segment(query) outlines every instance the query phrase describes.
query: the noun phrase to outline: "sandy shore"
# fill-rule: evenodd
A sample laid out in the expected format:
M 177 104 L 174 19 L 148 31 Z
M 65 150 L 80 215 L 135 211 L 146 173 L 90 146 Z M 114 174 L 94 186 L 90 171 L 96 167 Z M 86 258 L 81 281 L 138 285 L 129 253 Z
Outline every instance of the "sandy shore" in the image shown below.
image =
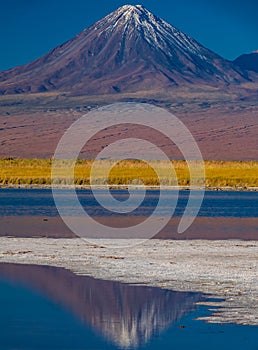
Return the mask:
M 66 268 L 78 274 L 86 275 L 101 279 L 153 286 L 179 291 L 191 291 L 207 293 L 212 297 L 225 299 L 217 303 L 207 301 L 208 305 L 216 306 L 211 317 L 205 319 L 210 322 L 221 322 L 254 325 L 258 325 L 258 277 L 257 273 L 258 251 L 258 242 L 254 241 L 245 242 L 236 240 L 224 241 L 191 240 L 185 241 L 149 240 L 142 244 L 125 249 L 119 248 L 105 248 L 105 241 L 101 240 L 98 245 L 93 245 L 79 239 L 23 238 L 0 237 L 0 262 L 27 264 L 47 265 Z M 138 241 L 130 241 L 130 244 Z

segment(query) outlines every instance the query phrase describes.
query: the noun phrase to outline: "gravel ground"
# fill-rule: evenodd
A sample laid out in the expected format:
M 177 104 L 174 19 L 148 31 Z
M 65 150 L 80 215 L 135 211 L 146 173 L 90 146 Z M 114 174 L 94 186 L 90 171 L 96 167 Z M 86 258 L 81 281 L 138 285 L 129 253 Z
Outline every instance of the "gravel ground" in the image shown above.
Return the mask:
M 75 273 L 86 275 L 101 279 L 159 287 L 179 291 L 190 291 L 208 293 L 211 298 L 218 298 L 223 300 L 216 302 L 207 300 L 204 304 L 212 306 L 213 315 L 205 318 L 207 322 L 231 323 L 253 325 L 258 325 L 258 277 L 257 273 L 258 253 L 258 242 L 234 240 L 222 241 L 191 240 L 187 241 L 149 240 L 136 246 L 137 241 L 130 240 L 130 248 L 121 248 L 121 244 L 115 241 L 118 247 L 109 248 L 105 247 L 109 242 L 100 239 L 97 245 L 88 243 L 80 239 L 21 238 L 0 237 L 0 262 L 45 265 L 67 268 Z

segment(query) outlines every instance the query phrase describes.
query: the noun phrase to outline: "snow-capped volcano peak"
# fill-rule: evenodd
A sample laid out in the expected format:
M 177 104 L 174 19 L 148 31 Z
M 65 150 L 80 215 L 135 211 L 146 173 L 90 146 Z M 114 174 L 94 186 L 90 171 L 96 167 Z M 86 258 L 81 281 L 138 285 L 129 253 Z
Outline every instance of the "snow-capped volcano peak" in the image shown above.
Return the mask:
M 139 12 L 144 11 L 145 8 L 141 5 L 133 5 L 127 4 L 129 5 L 124 5 L 119 8 L 118 11 L 124 12 L 128 11 L 129 12 Z
M 110 14 L 107 18 L 111 18 L 113 19 L 115 18 L 121 22 L 129 22 L 134 19 L 134 23 L 143 24 L 146 20 L 149 21 L 153 21 L 155 22 L 158 18 L 156 17 L 142 5 L 124 5 L 116 10 L 116 11 Z
M 144 13 L 148 13 L 149 11 L 142 5 L 125 5 L 118 8 L 115 12 L 124 14 L 125 15 L 130 15 L 130 14 L 135 16 L 139 15 L 138 16 Z
M 47 91 L 56 89 L 82 93 L 115 93 L 150 89 L 170 88 L 187 84 L 195 84 L 214 85 L 236 83 L 246 80 L 243 72 L 231 63 L 217 55 L 200 44 L 195 40 L 170 24 L 152 13 L 141 5 L 124 5 L 108 15 L 69 41 L 53 50 L 41 58 L 25 66 L 13 69 L 0 74 L 0 93 L 29 92 Z

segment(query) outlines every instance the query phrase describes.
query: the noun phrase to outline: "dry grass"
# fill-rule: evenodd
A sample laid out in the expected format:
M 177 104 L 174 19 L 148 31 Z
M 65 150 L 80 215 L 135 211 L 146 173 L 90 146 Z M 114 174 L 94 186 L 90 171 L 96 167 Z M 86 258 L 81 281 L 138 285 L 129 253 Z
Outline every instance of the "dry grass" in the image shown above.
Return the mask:
M 168 165 L 163 161 L 152 161 L 148 163 L 142 161 L 128 160 L 119 162 L 115 165 L 108 160 L 98 162 L 94 179 L 94 184 L 100 184 L 107 182 L 111 185 L 126 185 L 132 183 L 138 184 L 142 182 L 146 185 L 159 185 L 160 181 L 164 185 L 175 185 L 174 179 L 169 176 Z M 206 187 L 225 187 L 225 186 L 246 188 L 249 187 L 258 187 L 258 161 L 236 161 L 232 162 L 216 161 L 205 161 L 206 175 Z M 0 185 L 17 185 L 21 184 L 38 185 L 47 185 L 51 184 L 51 167 L 52 161 L 49 159 L 20 159 L 6 158 L 0 160 Z M 90 174 L 93 161 L 89 160 L 78 160 L 75 167 L 74 178 L 75 185 L 88 185 L 90 182 Z M 186 161 L 171 161 L 177 176 L 178 185 L 182 186 L 186 186 L 190 184 L 190 179 L 188 167 Z M 69 184 L 72 180 L 65 175 L 65 166 L 67 162 L 63 161 L 59 163 L 60 173 L 60 178 L 55 181 L 60 184 Z M 113 166 L 106 181 L 104 173 Z M 160 177 L 158 177 L 154 170 L 155 167 L 159 169 Z

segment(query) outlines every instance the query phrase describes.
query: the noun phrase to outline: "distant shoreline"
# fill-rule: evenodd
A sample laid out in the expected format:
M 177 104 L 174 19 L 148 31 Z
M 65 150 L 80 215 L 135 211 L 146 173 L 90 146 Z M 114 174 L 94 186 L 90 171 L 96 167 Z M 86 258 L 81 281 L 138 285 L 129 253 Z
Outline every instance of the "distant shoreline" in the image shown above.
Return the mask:
M 92 188 L 102 190 L 107 188 L 104 186 L 96 185 L 92 186 L 86 185 L 87 186 L 79 185 L 75 185 L 75 187 L 70 185 L 54 186 L 49 185 L 23 184 L 19 185 L 15 184 L 10 184 L 6 185 L 0 185 L 0 189 L 43 189 L 41 190 L 54 188 L 57 189 L 71 189 L 75 188 L 77 190 L 89 190 Z M 230 191 L 239 192 L 258 192 L 258 187 L 241 187 L 226 186 L 222 187 L 205 187 L 205 191 L 215 191 L 232 192 Z M 144 188 L 148 190 L 160 190 L 160 186 L 148 186 L 120 185 L 109 185 L 109 189 L 116 190 L 125 190 L 129 188 L 137 190 L 143 190 Z M 163 190 L 171 190 L 188 191 L 192 190 L 195 191 L 199 191 L 203 189 L 196 187 L 192 188 L 188 186 L 161 186 Z

